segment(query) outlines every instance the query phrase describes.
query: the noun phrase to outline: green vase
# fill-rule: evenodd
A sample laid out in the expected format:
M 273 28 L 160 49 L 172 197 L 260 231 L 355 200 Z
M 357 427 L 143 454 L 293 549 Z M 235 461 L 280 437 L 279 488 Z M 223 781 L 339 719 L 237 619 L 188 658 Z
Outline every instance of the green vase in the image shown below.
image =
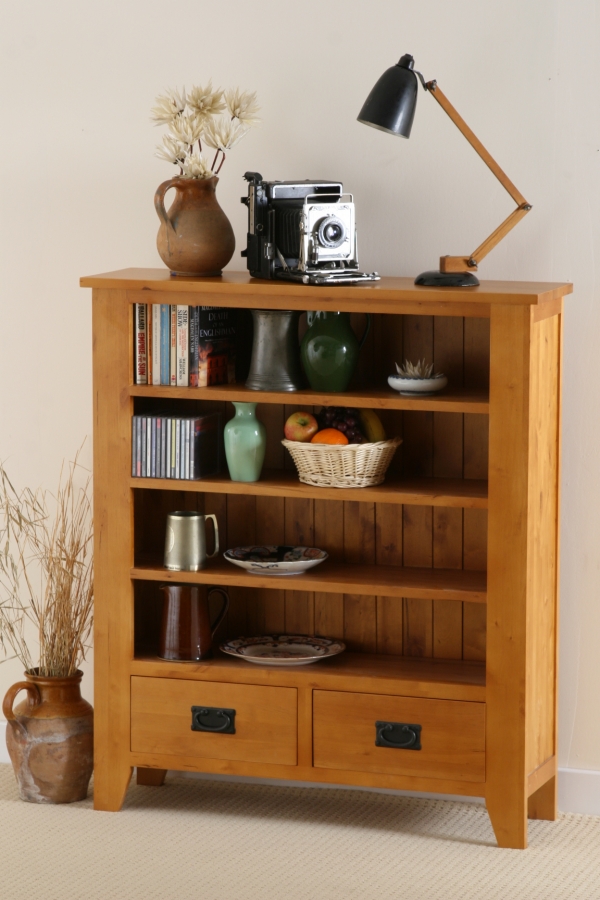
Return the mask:
M 368 334 L 371 316 L 367 315 L 367 322 L 363 336 L 358 340 L 351 326 L 349 313 L 316 311 L 307 313 L 308 329 L 301 343 L 301 359 L 307 377 L 312 389 L 323 392 L 346 392 L 357 365 L 360 351 Z
M 242 482 L 254 482 L 259 480 L 264 460 L 266 445 L 266 430 L 263 424 L 257 419 L 255 414 L 257 403 L 234 402 L 235 415 L 226 425 L 224 431 L 225 453 L 231 480 Z

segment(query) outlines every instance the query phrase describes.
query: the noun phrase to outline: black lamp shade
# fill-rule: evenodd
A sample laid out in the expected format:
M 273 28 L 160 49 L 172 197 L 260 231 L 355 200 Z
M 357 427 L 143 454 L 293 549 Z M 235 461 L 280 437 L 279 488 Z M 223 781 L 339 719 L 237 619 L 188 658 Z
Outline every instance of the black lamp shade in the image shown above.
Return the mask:
M 407 54 L 402 57 L 398 64 L 386 70 L 372 89 L 358 116 L 358 121 L 389 133 L 407 138 L 410 136 L 417 100 L 417 77 L 413 70 L 413 57 Z

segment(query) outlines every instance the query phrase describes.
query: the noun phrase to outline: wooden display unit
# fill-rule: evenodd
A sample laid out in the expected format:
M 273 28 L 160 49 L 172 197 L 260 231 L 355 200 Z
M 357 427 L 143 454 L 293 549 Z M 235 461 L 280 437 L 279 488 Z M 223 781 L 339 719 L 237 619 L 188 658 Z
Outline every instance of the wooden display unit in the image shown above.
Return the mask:
M 556 679 L 562 296 L 571 292 L 569 284 L 489 282 L 467 289 L 415 287 L 411 279 L 389 278 L 368 285 L 319 287 L 257 281 L 240 272 L 207 279 L 170 277 L 168 271 L 131 269 L 82 279 L 81 286 L 93 288 L 95 543 L 95 808 L 119 810 L 135 766 L 141 783 L 160 785 L 167 769 L 402 789 L 484 797 L 500 847 L 525 848 L 528 818 L 556 818 Z M 346 394 L 254 392 L 240 384 L 199 389 L 133 385 L 133 302 L 287 309 L 330 309 L 375 315 L 353 384 Z M 268 434 L 265 470 L 259 483 L 232 483 L 225 474 L 198 482 L 131 478 L 131 416 L 167 409 L 232 412 L 229 400 L 255 400 Z M 318 634 L 344 639 L 349 652 L 329 661 L 293 670 L 254 666 L 219 655 L 203 663 L 166 662 L 157 657 L 161 596 L 157 587 L 168 580 L 228 586 L 232 605 L 217 638 L 273 632 Z M 384 485 L 362 489 L 317 488 L 301 484 L 281 444 L 284 420 L 295 409 L 323 405 L 363 406 L 378 409 L 389 433 L 404 437 Z M 182 507 L 217 514 L 223 549 L 253 542 L 317 545 L 328 551 L 330 560 L 305 575 L 281 578 L 249 574 L 216 558 L 200 573 L 171 573 L 161 567 L 166 513 Z M 449 376 L 449 389 L 434 397 L 402 397 L 385 387 L 395 360 L 426 358 Z M 236 708 L 236 734 L 215 734 L 191 731 L 191 705 Z M 420 751 L 375 746 L 376 720 L 422 725 Z

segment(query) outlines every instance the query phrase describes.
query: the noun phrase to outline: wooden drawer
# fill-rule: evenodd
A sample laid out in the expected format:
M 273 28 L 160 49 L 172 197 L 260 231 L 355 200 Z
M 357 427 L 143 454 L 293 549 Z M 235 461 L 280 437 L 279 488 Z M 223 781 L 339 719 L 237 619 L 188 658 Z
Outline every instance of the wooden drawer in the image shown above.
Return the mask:
M 288 765 L 297 765 L 297 690 L 293 688 L 233 684 L 199 681 L 133 676 L 131 680 L 131 748 L 133 752 L 153 753 L 174 756 L 207 758 Z M 235 710 L 235 733 L 214 733 L 192 730 L 192 706 Z
M 314 766 L 333 769 L 416 776 L 477 782 L 485 781 L 485 703 L 411 698 L 315 690 L 313 694 L 314 736 Z M 389 722 L 421 725 L 420 738 L 421 750 L 376 746 L 376 722 Z M 396 741 L 409 739 L 409 733 L 395 729 L 389 736 Z

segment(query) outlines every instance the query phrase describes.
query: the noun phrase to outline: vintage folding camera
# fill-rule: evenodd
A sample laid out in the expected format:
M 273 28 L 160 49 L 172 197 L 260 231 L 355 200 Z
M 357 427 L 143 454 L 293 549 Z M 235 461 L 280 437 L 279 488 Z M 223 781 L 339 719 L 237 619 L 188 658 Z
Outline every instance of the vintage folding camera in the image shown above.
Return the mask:
M 241 253 L 247 260 L 247 266 L 251 275 L 259 278 L 291 280 L 309 284 L 358 283 L 380 279 L 377 273 L 366 274 L 359 271 L 357 253 L 355 222 L 355 208 L 351 194 L 344 193 L 341 182 L 317 181 L 264 181 L 259 173 L 248 172 L 243 176 L 249 183 L 248 196 L 240 198 L 248 208 L 248 232 L 247 249 Z

